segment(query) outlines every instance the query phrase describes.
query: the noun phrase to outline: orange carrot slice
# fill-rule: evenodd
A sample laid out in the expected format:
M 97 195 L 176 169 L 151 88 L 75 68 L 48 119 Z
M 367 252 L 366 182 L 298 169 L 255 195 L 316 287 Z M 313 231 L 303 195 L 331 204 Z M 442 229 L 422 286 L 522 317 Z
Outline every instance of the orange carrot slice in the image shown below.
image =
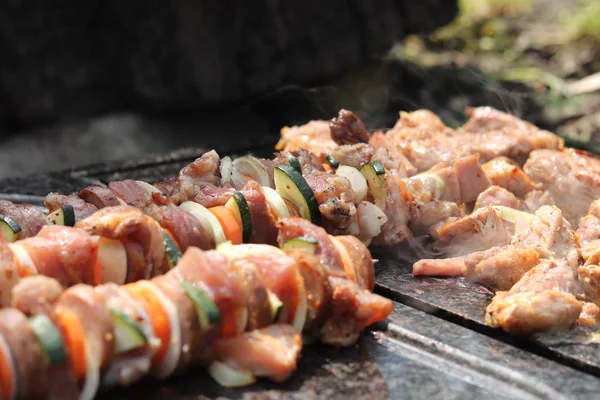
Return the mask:
M 233 211 L 224 206 L 217 206 L 209 208 L 209 210 L 217 219 L 221 225 L 225 234 L 226 238 L 232 242 L 232 244 L 242 244 L 243 240 L 243 235 L 241 223 L 235 215 Z
M 57 311 L 57 316 L 65 342 L 71 362 L 71 366 L 75 375 L 78 380 L 82 379 L 86 373 L 87 363 L 85 347 L 85 334 L 79 317 L 72 311 L 66 308 L 59 308 Z
M 4 346 L 0 346 L 0 389 L 1 397 L 9 399 L 12 398 L 15 388 L 13 387 L 14 377 L 15 370 L 14 372 L 10 358 L 10 354 L 7 354 L 8 348 L 5 349 Z
M 168 315 L 162 306 L 160 301 L 152 290 L 140 285 L 134 283 L 123 286 L 124 289 L 133 297 L 140 302 L 148 313 L 150 317 L 154 331 L 157 337 L 161 342 L 161 347 L 154 356 L 152 360 L 153 365 L 159 364 L 164 358 L 167 352 L 170 343 L 171 331 L 170 323 Z

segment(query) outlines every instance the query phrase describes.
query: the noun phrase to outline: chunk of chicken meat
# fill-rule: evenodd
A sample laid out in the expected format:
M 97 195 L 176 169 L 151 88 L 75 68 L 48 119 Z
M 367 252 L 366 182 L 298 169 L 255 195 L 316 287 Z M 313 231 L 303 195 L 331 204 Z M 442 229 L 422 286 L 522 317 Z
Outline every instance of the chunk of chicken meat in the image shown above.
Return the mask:
M 493 207 L 486 207 L 475 210 L 472 214 L 460 219 L 447 222 L 436 230 L 436 235 L 437 239 L 434 245 L 436 249 L 451 257 L 462 256 L 477 251 L 488 249 L 494 246 L 501 246 L 510 243 L 515 231 L 515 224 L 502 218 L 497 209 Z
M 549 259 L 543 261 L 524 275 L 508 292 L 498 292 L 486 310 L 486 322 L 492 327 L 499 327 L 512 334 L 527 335 L 543 332 L 553 332 L 568 328 L 576 322 L 583 309 L 582 304 L 574 297 L 578 294 L 579 286 L 569 264 L 563 260 Z
M 493 186 L 494 185 L 504 188 L 518 197 L 522 198 L 529 192 L 537 188 L 537 186 L 533 180 L 511 160 L 505 157 L 499 157 L 493 159 L 482 165 L 482 168 Z
M 600 197 L 600 161 L 590 154 L 575 149 L 566 149 L 562 151 L 550 150 L 539 150 L 532 152 L 524 167 L 524 171 L 547 192 L 551 195 L 555 205 L 561 209 L 566 219 L 574 226 L 578 226 L 581 217 L 587 214 L 590 204 Z
M 518 210 L 523 210 L 525 207 L 522 201 L 517 198 L 513 193 L 502 187 L 498 186 L 491 186 L 482 192 L 478 196 L 474 206 L 474 210 L 490 206 L 503 206 Z
M 531 151 L 537 149 L 559 149 L 563 147 L 563 139 L 549 132 L 540 130 L 531 124 L 508 114 L 486 107 L 480 107 L 466 110 L 471 119 L 461 128 L 456 130 L 446 127 L 438 117 L 429 111 L 421 110 L 411 113 L 401 113 L 401 117 L 394 128 L 386 134 L 392 141 L 416 167 L 420 171 L 424 171 L 441 162 L 452 162 L 462 157 L 470 155 L 479 154 L 484 163 L 494 158 L 504 156 L 516 159 L 519 163 L 524 162 Z

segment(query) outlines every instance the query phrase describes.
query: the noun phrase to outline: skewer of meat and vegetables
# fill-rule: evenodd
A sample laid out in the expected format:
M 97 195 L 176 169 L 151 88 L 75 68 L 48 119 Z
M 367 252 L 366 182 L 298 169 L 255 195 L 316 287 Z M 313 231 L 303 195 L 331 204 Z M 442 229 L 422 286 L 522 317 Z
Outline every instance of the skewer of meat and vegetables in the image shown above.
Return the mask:
M 434 258 L 422 258 L 413 264 L 413 276 L 462 277 L 496 291 L 485 313 L 486 324 L 518 336 L 565 331 L 576 325 L 595 326 L 600 315 L 600 201 L 600 162 L 590 154 L 567 148 L 558 136 L 494 109 L 482 107 L 468 110 L 471 119 L 460 129 L 447 128 L 435 115 L 425 110 L 402 114 L 393 129 L 371 133 L 354 113 L 343 109 L 332 121 L 313 121 L 303 126 L 284 128 L 273 159 L 259 158 L 249 154 L 233 159 L 211 150 L 182 169 L 177 177 L 154 183 L 127 180 L 92 186 L 71 194 L 50 193 L 46 198 L 47 213 L 33 205 L 0 201 L 1 252 L 0 295 L 0 398 L 25 399 L 62 395 L 90 399 L 100 390 L 130 384 L 149 374 L 161 379 L 199 364 L 207 367 L 212 377 L 224 386 L 244 386 L 261 377 L 281 382 L 292 374 L 302 347 L 302 334 L 328 344 L 346 346 L 354 343 L 365 328 L 388 317 L 392 310 L 392 302 L 374 293 L 375 267 L 367 246 L 393 248 L 428 236 Z

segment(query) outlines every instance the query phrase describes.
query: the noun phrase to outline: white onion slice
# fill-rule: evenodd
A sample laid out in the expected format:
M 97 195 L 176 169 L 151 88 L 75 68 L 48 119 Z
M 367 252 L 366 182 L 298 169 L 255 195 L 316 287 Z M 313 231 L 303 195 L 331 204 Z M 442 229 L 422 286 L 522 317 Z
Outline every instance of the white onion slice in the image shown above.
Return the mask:
M 250 371 L 234 368 L 224 362 L 214 361 L 209 365 L 208 371 L 212 378 L 220 385 L 224 387 L 231 388 L 246 386 L 254 383 L 256 379 Z
M 232 245 L 231 242 L 224 242 L 215 249 L 228 258 L 233 260 L 253 255 L 268 254 L 286 257 L 286 253 L 282 250 L 274 246 L 263 244 L 246 244 Z
M 205 207 L 197 203 L 190 201 L 186 201 L 180 205 L 180 207 L 191 214 L 197 219 L 207 232 L 211 233 L 213 238 L 215 239 L 215 243 L 218 244 L 227 241 L 226 237 L 222 227 L 217 218 Z
M 282 197 L 278 194 L 276 190 L 271 188 L 272 187 L 264 186 L 262 188 L 267 202 L 270 207 L 275 211 L 279 218 L 289 218 L 290 216 L 289 210 L 285 202 Z
M 148 183 L 143 181 L 137 180 L 136 182 L 140 187 L 142 189 L 146 191 L 151 197 L 153 193 L 157 193 L 163 195 L 164 195 L 164 193 L 154 186 Z
M 153 291 L 169 318 L 171 336 L 167 351 L 161 363 L 152 368 L 152 374 L 159 379 L 164 379 L 173 373 L 179 360 L 181 349 L 181 334 L 179 320 L 177 310 L 174 304 L 150 281 L 139 281 L 137 284 L 141 285 Z
M 362 201 L 357 208 L 357 213 L 360 230 L 359 238 L 364 241 L 366 241 L 378 236 L 381 231 L 381 226 L 385 224 L 388 219 L 385 213 L 378 207 L 371 203 L 366 201 Z
M 367 195 L 368 191 L 368 185 L 366 180 L 360 171 L 355 168 L 349 166 L 341 165 L 336 171 L 336 175 L 344 177 L 348 179 L 355 194 L 355 201 L 358 202 L 362 201 Z
M 125 283 L 127 272 L 127 254 L 123 245 L 120 241 L 101 237 L 99 241 L 97 258 L 97 262 L 102 266 L 102 283 L 112 282 L 121 285 Z
M 263 164 L 255 157 L 248 155 L 239 158 L 233 161 L 232 183 L 235 188 L 239 190 L 245 185 L 247 181 L 251 179 L 257 181 L 262 186 L 270 186 L 269 174 Z
M 80 400 L 93 400 L 96 394 L 99 387 L 100 381 L 100 374 L 99 370 L 100 366 L 100 362 L 94 354 L 90 347 L 86 338 L 85 343 L 86 371 L 85 378 L 85 382 L 81 390 L 79 397 Z
M 302 332 L 306 321 L 308 304 L 306 290 L 304 280 L 300 279 L 299 281 L 298 290 L 299 301 L 296 308 L 293 319 L 292 324 L 297 329 Z
M 243 333 L 246 329 L 248 321 L 248 315 L 249 315 L 247 307 L 238 308 L 235 312 L 236 332 L 239 334 Z
M 230 157 L 226 156 L 221 159 L 220 164 L 221 183 L 224 184 L 231 182 L 232 178 L 233 168 L 233 163 Z

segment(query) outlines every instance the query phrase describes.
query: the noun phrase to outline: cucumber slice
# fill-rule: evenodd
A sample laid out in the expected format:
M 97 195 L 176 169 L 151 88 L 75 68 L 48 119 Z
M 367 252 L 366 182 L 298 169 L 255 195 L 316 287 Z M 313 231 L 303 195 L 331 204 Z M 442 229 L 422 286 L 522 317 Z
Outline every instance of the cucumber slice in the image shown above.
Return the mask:
M 76 221 L 74 210 L 73 206 L 69 205 L 65 205 L 49 213 L 46 217 L 47 222 L 52 225 L 70 226 L 74 226 Z
M 295 156 L 290 154 L 288 158 L 289 164 L 291 166 L 297 171 L 302 174 L 302 170 L 301 165 L 299 161 Z
M 314 224 L 319 225 L 321 220 L 321 216 L 314 193 L 306 181 L 301 174 L 289 165 L 277 165 L 274 170 L 274 178 L 276 190 L 282 198 L 286 199 L 294 204 L 298 209 L 301 216 L 306 219 L 310 220 Z
M 293 249 L 305 249 L 309 250 L 314 253 L 318 244 L 317 240 L 313 238 L 301 236 L 302 237 L 298 237 L 288 240 L 290 241 L 285 242 L 281 248 L 284 250 Z
M 171 268 L 175 267 L 182 256 L 181 251 L 173 239 L 170 234 L 168 234 L 163 228 L 163 241 L 168 261 Z
M 243 237 L 243 242 L 247 242 L 250 240 L 250 236 L 252 232 L 252 220 L 248 204 L 245 198 L 241 192 L 234 192 L 231 198 L 226 202 L 225 207 L 233 211 L 237 218 L 240 222 L 242 227 Z
M 250 371 L 235 368 L 223 362 L 215 361 L 209 365 L 208 371 L 211 376 L 217 383 L 223 387 L 232 388 L 246 386 L 255 383 L 256 379 Z
M 110 312 L 113 319 L 115 340 L 115 352 L 120 353 L 125 352 L 135 348 L 138 348 L 147 344 L 148 340 L 139 325 L 129 316 L 114 308 L 110 308 Z
M 197 203 L 190 201 L 186 201 L 180 205 L 180 207 L 191 214 L 198 219 L 198 220 L 207 231 L 212 234 L 216 244 L 222 243 L 227 240 L 224 232 L 217 218 L 207 209 L 203 206 Z
M 344 177 L 348 179 L 355 194 L 355 202 L 358 203 L 363 200 L 366 196 L 368 192 L 368 186 L 367 182 L 365 178 L 360 171 L 353 167 L 342 165 L 336 170 L 336 175 Z
M 232 181 L 234 188 L 240 189 L 245 185 L 247 181 L 251 179 L 256 181 L 263 186 L 270 186 L 269 174 L 263 164 L 255 157 L 248 155 L 239 158 L 233 161 Z
M 275 211 L 279 218 L 289 218 L 290 216 L 289 210 L 285 202 L 281 196 L 272 188 L 267 186 L 263 186 L 262 188 L 267 202 L 270 207 Z
M 382 210 L 385 210 L 386 198 L 386 188 L 384 176 L 385 176 L 385 170 L 381 163 L 377 161 L 375 161 L 363 166 L 360 171 L 364 177 L 368 185 L 368 190 L 372 197 L 376 206 Z
M 338 161 L 332 156 L 331 155 L 327 155 L 325 158 L 325 160 L 333 169 L 337 169 L 340 165 Z
M 226 156 L 221 159 L 220 164 L 220 168 L 221 180 L 222 184 L 226 184 L 231 182 L 232 178 L 233 168 L 233 163 L 230 157 Z
M 220 312 L 212 300 L 200 289 L 186 281 L 180 281 L 180 284 L 186 292 L 195 305 L 200 323 L 203 328 L 207 329 L 211 326 L 220 324 L 222 322 L 222 318 Z
M 278 320 L 281 313 L 283 309 L 283 304 L 281 300 L 272 291 L 267 289 L 271 311 L 272 322 L 274 322 L 274 323 Z
M 13 242 L 19 239 L 22 233 L 22 229 L 20 225 L 13 219 L 6 215 L 0 214 L 0 234 L 5 240 L 9 242 Z
M 63 339 L 57 328 L 47 315 L 37 315 L 29 318 L 29 323 L 41 346 L 44 351 L 47 362 L 52 365 L 61 364 L 67 360 L 67 356 Z

